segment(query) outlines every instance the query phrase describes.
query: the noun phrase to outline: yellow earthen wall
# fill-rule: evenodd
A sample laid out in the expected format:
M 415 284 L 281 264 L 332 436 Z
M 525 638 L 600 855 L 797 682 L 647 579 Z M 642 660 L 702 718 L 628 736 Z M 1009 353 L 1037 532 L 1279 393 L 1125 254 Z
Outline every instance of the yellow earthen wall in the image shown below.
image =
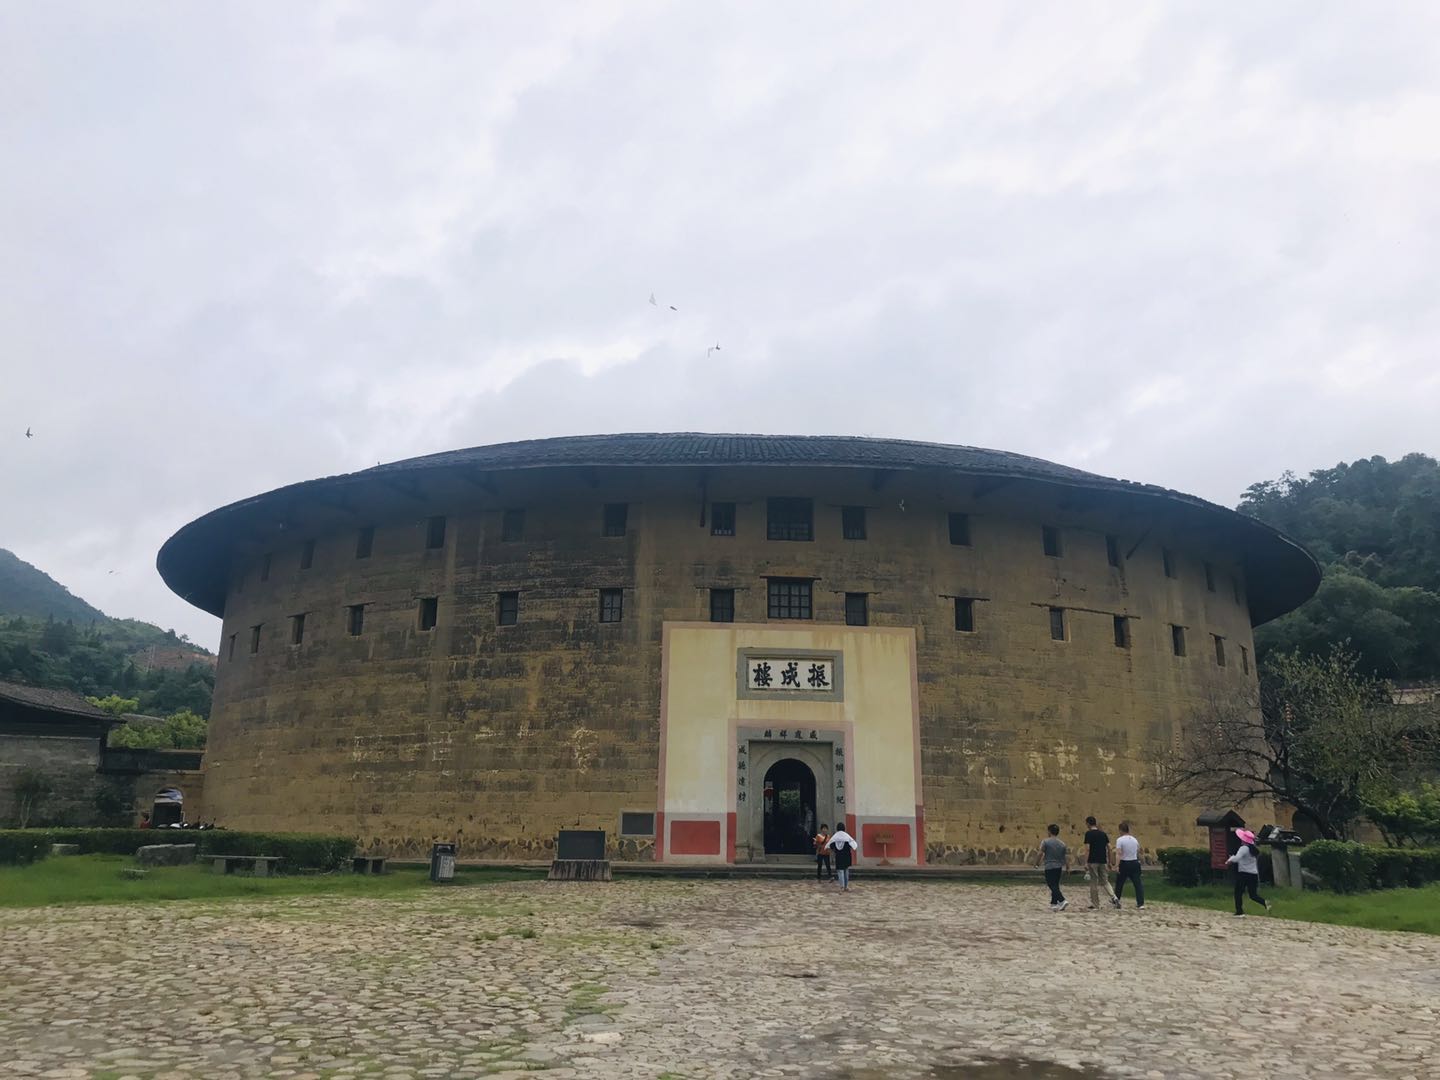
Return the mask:
M 206 814 L 234 828 L 318 830 L 354 834 L 367 846 L 416 855 L 436 839 L 458 839 L 469 857 L 546 857 L 560 827 L 616 829 L 620 811 L 657 809 L 662 624 L 707 620 L 710 587 L 736 588 L 736 622 L 766 623 L 766 576 L 815 577 L 813 632 L 844 624 L 844 592 L 869 593 L 871 626 L 914 629 L 927 855 L 929 862 L 1015 861 L 1028 857 L 1049 820 L 1073 834 L 1091 812 L 1109 827 L 1128 815 L 1146 847 L 1198 842 L 1193 809 L 1168 804 L 1146 788 L 1148 750 L 1173 739 L 1191 708 L 1253 682 L 1241 669 L 1240 646 L 1254 655 L 1247 610 L 1231 593 L 1238 558 L 1198 533 L 1170 534 L 1162 517 L 1058 496 L 987 494 L 971 479 L 900 474 L 882 484 L 866 470 L 712 470 L 703 489 L 681 470 L 637 470 L 570 477 L 510 475 L 485 487 L 423 494 L 380 521 L 321 507 L 231 567 L 205 779 Z M 765 540 L 766 495 L 814 497 L 816 540 L 808 543 Z M 737 536 L 716 538 L 700 521 L 701 506 L 714 499 L 737 502 Z M 868 506 L 867 540 L 841 540 L 841 506 Z M 598 623 L 598 588 L 625 588 L 624 621 Z M 600 537 L 603 503 L 629 503 L 627 536 Z M 500 541 L 501 512 L 509 505 L 527 508 L 525 541 Z M 496 626 L 496 592 L 520 591 L 520 625 Z M 952 628 L 955 595 L 976 597 L 974 634 Z M 949 545 L 946 512 L 969 512 L 972 545 Z M 448 516 L 445 548 L 425 550 L 425 518 Z M 418 630 L 416 598 L 440 597 L 438 627 Z M 1064 556 L 1042 555 L 1041 524 L 1062 528 Z M 1067 607 L 1068 641 L 1050 640 L 1049 605 Z M 1105 533 L 1116 534 L 1128 556 L 1120 570 L 1106 565 Z M 1131 616 L 1132 648 L 1113 644 L 1112 614 Z M 355 559 L 355 531 L 377 525 L 371 558 Z M 650 843 L 642 839 L 617 842 L 617 858 L 649 858 Z M 364 634 L 346 635 L 345 607 L 366 604 Z M 1171 655 L 1170 623 L 1188 626 L 1188 657 Z M 311 535 L 318 540 L 312 568 L 299 570 L 299 547 Z M 291 646 L 289 615 L 306 612 L 304 642 Z M 846 670 L 847 685 L 864 697 L 864 663 Z M 1229 666 L 1217 667 L 1211 634 L 1226 637 Z M 1177 578 L 1162 574 L 1161 546 L 1175 549 Z M 249 626 L 263 624 L 260 653 L 249 653 Z M 269 581 L 257 579 L 261 551 L 272 553 Z M 1203 562 L 1215 565 L 1217 591 L 1206 590 Z M 733 688 L 733 661 L 712 676 Z

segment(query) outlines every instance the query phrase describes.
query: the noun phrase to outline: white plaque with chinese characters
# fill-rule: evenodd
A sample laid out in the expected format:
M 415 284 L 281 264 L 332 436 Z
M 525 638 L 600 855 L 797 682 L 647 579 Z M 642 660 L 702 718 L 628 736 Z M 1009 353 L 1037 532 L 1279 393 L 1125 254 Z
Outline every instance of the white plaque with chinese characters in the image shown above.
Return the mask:
M 791 694 L 799 696 L 815 694 L 833 694 L 836 688 L 834 659 L 827 657 L 772 657 L 751 655 L 746 658 L 746 688 L 755 693 Z

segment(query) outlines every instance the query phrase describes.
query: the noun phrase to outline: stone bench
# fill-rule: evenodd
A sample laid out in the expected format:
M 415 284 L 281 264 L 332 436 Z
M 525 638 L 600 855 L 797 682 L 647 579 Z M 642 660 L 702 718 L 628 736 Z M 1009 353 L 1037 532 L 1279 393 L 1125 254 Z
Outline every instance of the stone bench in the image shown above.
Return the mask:
M 387 857 L 379 856 L 355 856 L 352 860 L 352 869 L 355 874 L 387 874 Z
M 277 864 L 281 861 L 280 857 L 237 855 L 213 855 L 212 857 L 213 872 L 219 874 L 230 874 L 240 871 L 249 870 L 255 877 L 268 877 L 274 875 Z

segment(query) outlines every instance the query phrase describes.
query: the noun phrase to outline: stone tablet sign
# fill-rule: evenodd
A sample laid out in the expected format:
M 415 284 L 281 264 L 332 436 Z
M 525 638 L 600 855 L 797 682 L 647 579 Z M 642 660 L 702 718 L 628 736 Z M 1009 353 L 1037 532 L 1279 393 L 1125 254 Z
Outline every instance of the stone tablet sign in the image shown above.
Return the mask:
M 840 653 L 827 651 L 809 653 L 741 648 L 737 661 L 737 695 L 742 698 L 792 698 L 806 700 L 841 701 L 843 691 Z
M 750 690 L 801 694 L 833 691 L 834 686 L 834 662 L 828 658 L 802 659 L 774 657 L 752 657 L 747 664 L 747 685 Z

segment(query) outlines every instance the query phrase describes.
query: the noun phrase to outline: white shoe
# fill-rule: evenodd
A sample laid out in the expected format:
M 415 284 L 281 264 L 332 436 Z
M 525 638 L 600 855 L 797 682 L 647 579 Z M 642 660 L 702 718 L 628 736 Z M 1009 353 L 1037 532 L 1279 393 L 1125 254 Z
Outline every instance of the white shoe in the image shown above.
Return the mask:
M 1063 911 L 1068 907 L 1068 900 L 1064 900 L 1059 904 L 1058 910 Z

